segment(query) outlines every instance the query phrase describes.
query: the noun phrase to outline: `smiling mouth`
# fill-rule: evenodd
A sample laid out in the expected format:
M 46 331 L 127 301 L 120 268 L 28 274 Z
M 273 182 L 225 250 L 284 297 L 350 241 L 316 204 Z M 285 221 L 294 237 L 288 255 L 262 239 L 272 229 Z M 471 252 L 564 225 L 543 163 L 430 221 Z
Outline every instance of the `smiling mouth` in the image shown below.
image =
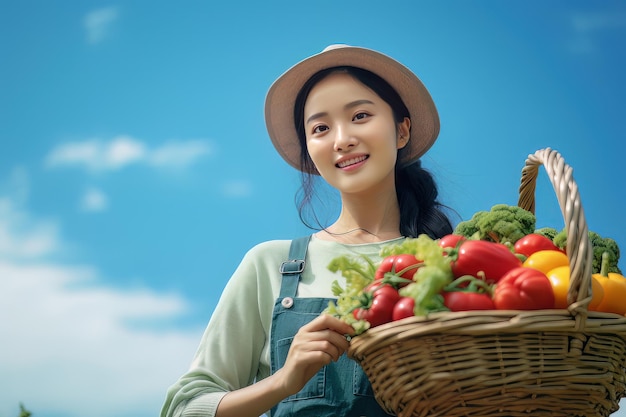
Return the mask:
M 366 155 L 362 156 L 361 156 L 342 161 L 336 164 L 336 167 L 340 168 L 344 168 L 352 165 L 357 164 L 367 159 L 369 157 Z

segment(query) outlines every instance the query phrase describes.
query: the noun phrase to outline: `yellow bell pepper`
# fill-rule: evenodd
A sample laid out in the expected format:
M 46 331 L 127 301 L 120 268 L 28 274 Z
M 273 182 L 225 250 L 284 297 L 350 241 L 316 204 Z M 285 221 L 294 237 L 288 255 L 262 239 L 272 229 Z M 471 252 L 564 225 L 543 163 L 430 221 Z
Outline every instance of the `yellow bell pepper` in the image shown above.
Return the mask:
M 592 275 L 600 282 L 604 290 L 604 296 L 600 304 L 597 309 L 599 311 L 613 313 L 621 315 L 626 314 L 626 278 L 620 274 L 614 273 L 608 273 L 607 270 L 609 263 L 608 253 L 604 253 L 602 257 L 602 264 L 600 273 Z
M 571 277 L 569 265 L 557 267 L 548 272 L 547 276 L 551 282 L 555 298 L 555 309 L 567 309 L 569 305 L 567 298 Z M 598 280 L 598 279 L 592 276 L 592 299 L 587 307 L 589 311 L 598 311 L 604 297 L 604 288 Z
M 566 254 L 558 250 L 541 250 L 531 254 L 523 263 L 523 266 L 539 270 L 546 274 L 555 268 L 561 266 L 565 266 L 569 265 L 569 259 Z

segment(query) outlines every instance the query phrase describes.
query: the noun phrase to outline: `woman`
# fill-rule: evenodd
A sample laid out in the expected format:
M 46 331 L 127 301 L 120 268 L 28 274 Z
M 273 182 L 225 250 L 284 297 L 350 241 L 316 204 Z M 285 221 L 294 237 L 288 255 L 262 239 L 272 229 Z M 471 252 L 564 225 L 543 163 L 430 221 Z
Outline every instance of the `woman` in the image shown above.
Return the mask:
M 433 144 L 439 132 L 438 114 L 429 93 L 414 74 L 395 60 L 371 50 L 337 44 L 295 65 L 272 84 L 266 99 L 266 122 L 269 134 L 279 154 L 290 164 L 302 172 L 304 196 L 300 216 L 312 196 L 314 179 L 319 176 L 338 191 L 341 198 L 341 212 L 331 225 L 322 227 L 301 245 L 299 254 L 305 262 L 288 263 L 291 240 L 260 243 L 248 252 L 229 281 L 208 325 L 190 370 L 169 389 L 161 416 L 258 416 L 266 412 L 273 417 L 296 416 L 387 416 L 374 397 L 368 381 L 358 364 L 345 356 L 353 329 L 338 319 L 322 313 L 332 296 L 331 283 L 343 279 L 327 269 L 330 260 L 342 254 L 362 254 L 376 258 L 382 245 L 424 233 L 436 238 L 452 232 L 452 227 L 437 200 L 437 188 L 432 178 L 421 166 L 419 159 Z M 284 271 L 295 264 L 296 271 Z

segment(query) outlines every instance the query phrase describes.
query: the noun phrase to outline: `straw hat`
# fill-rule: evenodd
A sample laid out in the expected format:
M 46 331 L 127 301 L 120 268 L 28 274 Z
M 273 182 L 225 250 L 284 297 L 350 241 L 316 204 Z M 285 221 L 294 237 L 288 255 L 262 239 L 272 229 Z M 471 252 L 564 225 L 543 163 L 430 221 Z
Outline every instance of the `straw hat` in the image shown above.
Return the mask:
M 294 121 L 294 108 L 297 95 L 308 79 L 319 71 L 336 66 L 352 66 L 371 71 L 386 80 L 398 93 L 409 111 L 411 122 L 411 137 L 402 154 L 401 164 L 408 164 L 418 159 L 434 144 L 439 132 L 439 117 L 434 103 L 429 93 L 418 77 L 410 70 L 395 60 L 374 50 L 346 45 L 331 45 L 319 53 L 301 61 L 289 69 L 274 82 L 267 93 L 265 105 L 265 116 L 268 133 L 277 151 L 287 162 L 298 170 L 302 170 L 300 163 L 300 147 Z

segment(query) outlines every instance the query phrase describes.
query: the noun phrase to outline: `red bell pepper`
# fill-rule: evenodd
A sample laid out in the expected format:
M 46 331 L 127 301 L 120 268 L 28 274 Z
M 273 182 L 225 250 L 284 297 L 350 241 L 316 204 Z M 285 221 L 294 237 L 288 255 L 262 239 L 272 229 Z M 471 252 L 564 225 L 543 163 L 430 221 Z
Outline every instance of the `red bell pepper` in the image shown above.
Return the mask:
M 459 246 L 457 250 L 452 250 L 449 255 L 452 260 L 451 266 L 453 275 L 458 278 L 462 276 L 468 275 L 481 278 L 490 283 L 496 282 L 505 274 L 510 270 L 521 266 L 522 262 L 506 245 L 482 240 L 465 240 Z
M 554 308 L 555 298 L 551 282 L 547 276 L 542 271 L 527 267 L 520 267 L 512 270 L 505 274 L 497 283 L 494 290 L 493 299 L 496 309 L 515 310 L 525 310 L 548 309 Z

